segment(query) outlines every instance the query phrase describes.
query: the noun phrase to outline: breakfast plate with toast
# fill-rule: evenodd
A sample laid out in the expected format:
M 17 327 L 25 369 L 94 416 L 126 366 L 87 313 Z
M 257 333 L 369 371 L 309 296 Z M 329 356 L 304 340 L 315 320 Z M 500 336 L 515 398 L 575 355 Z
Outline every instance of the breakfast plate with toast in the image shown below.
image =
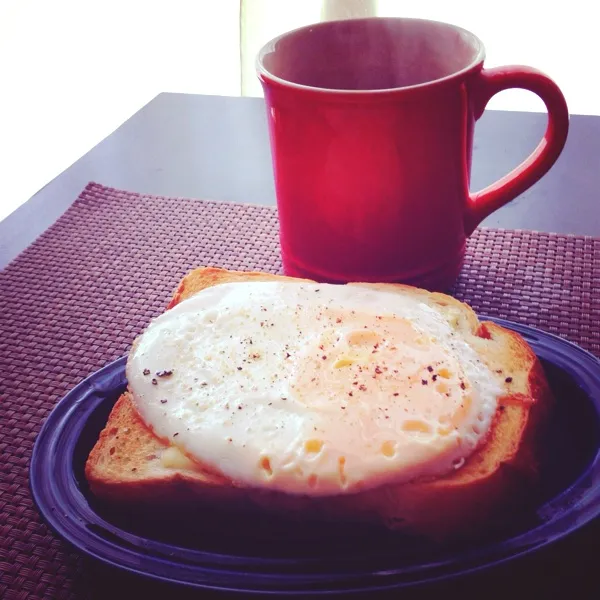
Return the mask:
M 164 313 L 153 320 L 133 344 L 131 352 L 83 381 L 55 407 L 37 439 L 30 468 L 31 492 L 42 515 L 57 533 L 88 555 L 134 573 L 191 586 L 245 592 L 322 593 L 392 589 L 461 575 L 530 553 L 578 529 L 600 513 L 600 361 L 571 342 L 523 325 L 477 316 L 469 306 L 447 295 L 399 284 L 328 284 L 267 274 L 200 268 L 189 273 L 180 283 Z

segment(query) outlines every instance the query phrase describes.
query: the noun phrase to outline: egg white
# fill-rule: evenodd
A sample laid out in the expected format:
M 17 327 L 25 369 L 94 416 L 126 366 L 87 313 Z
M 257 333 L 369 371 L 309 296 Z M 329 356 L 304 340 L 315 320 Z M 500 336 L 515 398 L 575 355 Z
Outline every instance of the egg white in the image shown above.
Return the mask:
M 501 390 L 496 378 L 471 347 L 438 310 L 413 295 L 349 285 L 341 286 L 295 282 L 246 282 L 217 285 L 204 290 L 155 319 L 138 340 L 126 364 L 129 387 L 141 416 L 154 431 L 206 466 L 243 485 L 275 489 L 293 494 L 332 495 L 370 488 L 388 482 L 404 482 L 426 476 L 438 476 L 460 466 L 488 434 Z

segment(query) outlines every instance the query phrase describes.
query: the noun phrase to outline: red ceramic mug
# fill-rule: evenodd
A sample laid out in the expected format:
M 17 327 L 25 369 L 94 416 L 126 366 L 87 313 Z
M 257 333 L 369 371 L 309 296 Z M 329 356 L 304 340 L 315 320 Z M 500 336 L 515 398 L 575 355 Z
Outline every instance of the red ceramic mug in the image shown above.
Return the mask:
M 393 18 L 374 18 L 320 23 L 287 33 L 268 43 L 258 54 L 257 69 L 265 92 L 280 223 L 280 239 L 285 274 L 332 282 L 361 281 L 398 281 L 433 289 L 448 289 L 459 273 L 467 238 L 482 219 L 526 190 L 548 171 L 558 157 L 566 141 L 569 118 L 565 99 L 556 84 L 541 72 L 521 65 L 483 70 L 484 46 L 475 35 L 456 26 L 424 20 Z M 536 93 L 546 104 L 549 119 L 544 138 L 527 160 L 499 181 L 474 194 L 469 191 L 474 126 L 492 95 L 509 88 L 522 88 Z

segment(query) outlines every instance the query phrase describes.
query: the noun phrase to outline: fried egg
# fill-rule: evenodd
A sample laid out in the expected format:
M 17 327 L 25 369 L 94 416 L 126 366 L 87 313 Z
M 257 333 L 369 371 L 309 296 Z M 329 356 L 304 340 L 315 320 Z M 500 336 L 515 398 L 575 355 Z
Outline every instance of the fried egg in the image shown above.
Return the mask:
M 129 388 L 141 417 L 156 434 L 199 463 L 240 485 L 277 490 L 288 493 L 324 496 L 355 492 L 391 482 L 402 483 L 425 477 L 436 477 L 458 468 L 488 435 L 502 389 L 496 378 L 465 339 L 436 308 L 417 295 L 358 286 L 276 281 L 230 283 L 209 287 L 157 317 L 135 343 L 126 365 Z

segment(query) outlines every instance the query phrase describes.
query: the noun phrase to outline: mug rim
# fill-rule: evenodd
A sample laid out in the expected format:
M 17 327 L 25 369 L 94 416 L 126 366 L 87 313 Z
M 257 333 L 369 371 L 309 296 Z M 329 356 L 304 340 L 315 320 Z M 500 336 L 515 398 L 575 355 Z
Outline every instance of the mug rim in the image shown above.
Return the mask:
M 462 77 L 471 71 L 482 65 L 485 59 L 485 46 L 479 37 L 470 31 L 459 26 L 442 21 L 418 18 L 400 17 L 363 17 L 365 18 L 339 19 L 319 22 L 299 27 L 281 34 L 273 38 L 261 47 L 255 59 L 255 66 L 258 78 L 263 82 L 270 82 L 278 84 L 284 87 L 317 94 L 333 94 L 346 96 L 377 95 L 387 95 L 391 93 L 406 92 L 423 89 L 435 85 L 448 82 Z M 276 44 L 283 39 L 298 33 L 316 28 L 326 27 L 334 23 L 353 21 L 358 22 L 370 22 L 376 21 L 413 22 L 440 25 L 450 28 L 467 35 L 474 41 L 477 52 L 475 58 L 466 66 L 448 75 L 417 84 L 387 88 L 369 89 L 346 89 L 328 88 L 296 83 L 273 74 L 264 65 L 264 58 L 267 53 L 273 51 Z

